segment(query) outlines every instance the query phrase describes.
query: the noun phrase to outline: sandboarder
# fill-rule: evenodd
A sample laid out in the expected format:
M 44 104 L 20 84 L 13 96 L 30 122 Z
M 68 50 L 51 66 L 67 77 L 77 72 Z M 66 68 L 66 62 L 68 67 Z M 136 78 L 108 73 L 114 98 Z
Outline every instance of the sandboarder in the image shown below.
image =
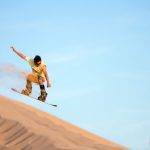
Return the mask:
M 40 86 L 41 94 L 38 98 L 38 100 L 45 102 L 47 95 L 47 93 L 45 89 L 44 82 L 47 81 L 47 87 L 51 87 L 51 83 L 49 79 L 46 65 L 41 59 L 41 57 L 37 55 L 32 59 L 33 58 L 28 57 L 21 52 L 17 50 L 13 47 L 11 47 L 12 51 L 16 53 L 19 57 L 28 62 L 32 69 L 32 73 L 29 73 L 26 78 L 26 86 L 22 91 L 21 93 L 28 96 L 31 94 L 32 90 L 32 83 L 36 83 Z

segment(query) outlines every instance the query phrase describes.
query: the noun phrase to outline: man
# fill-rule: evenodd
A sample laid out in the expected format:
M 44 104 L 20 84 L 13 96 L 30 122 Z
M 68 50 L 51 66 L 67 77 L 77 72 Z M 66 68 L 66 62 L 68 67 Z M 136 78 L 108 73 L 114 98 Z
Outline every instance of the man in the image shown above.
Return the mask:
M 47 70 L 46 66 L 43 61 L 42 61 L 40 56 L 36 55 L 33 60 L 32 58 L 26 56 L 22 53 L 18 51 L 13 47 L 11 47 L 12 51 L 16 53 L 19 57 L 28 62 L 32 69 L 32 73 L 29 73 L 27 76 L 26 81 L 26 85 L 25 89 L 23 89 L 21 93 L 25 95 L 30 95 L 32 91 L 32 82 L 35 83 L 36 83 L 40 86 L 41 94 L 41 95 L 37 98 L 41 101 L 45 102 L 47 95 L 44 84 L 45 81 L 47 81 L 47 87 L 51 87 L 51 84 L 49 79 Z

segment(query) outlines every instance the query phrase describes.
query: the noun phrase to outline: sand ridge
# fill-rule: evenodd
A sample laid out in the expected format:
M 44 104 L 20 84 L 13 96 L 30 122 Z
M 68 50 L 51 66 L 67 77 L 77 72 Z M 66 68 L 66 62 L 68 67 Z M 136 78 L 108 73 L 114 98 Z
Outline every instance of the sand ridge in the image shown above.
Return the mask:
M 67 122 L 45 112 L 43 112 L 28 105 L 23 103 L 12 100 L 3 96 L 0 96 L 0 149 L 21 149 L 30 150 L 30 149 L 37 150 L 122 150 L 127 149 L 120 145 L 88 132 Z

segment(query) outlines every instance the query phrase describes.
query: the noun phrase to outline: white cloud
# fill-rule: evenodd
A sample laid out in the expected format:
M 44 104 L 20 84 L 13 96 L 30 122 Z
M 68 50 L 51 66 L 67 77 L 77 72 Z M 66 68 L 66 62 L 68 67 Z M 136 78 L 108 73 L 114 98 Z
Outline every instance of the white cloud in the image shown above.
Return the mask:
M 140 71 L 136 72 L 117 72 L 112 74 L 113 77 L 120 79 L 135 80 L 145 80 L 149 79 L 150 73 L 150 71 Z
M 57 54 L 49 55 L 50 59 L 48 60 L 52 63 L 62 63 L 74 61 L 78 59 L 78 55 L 77 54 L 73 54 L 70 53 L 66 54 Z
M 40 30 L 45 31 L 46 29 L 46 32 L 48 28 L 49 30 L 49 25 L 48 21 L 29 21 L 25 22 L 23 21 L 21 22 L 17 22 L 9 24 L 2 24 L 2 27 L 0 29 L 1 31 L 5 30 L 8 31 L 12 30 L 10 31 L 18 31 L 31 30 L 35 30 L 42 31 Z
M 66 63 L 75 61 L 80 60 L 87 56 L 88 51 L 80 49 L 78 50 L 71 51 L 67 52 L 69 51 L 57 52 L 48 52 L 42 53 L 42 56 L 48 61 L 46 62 L 55 63 Z
M 108 54 L 112 53 L 112 49 L 111 46 L 101 45 L 99 49 L 99 47 L 86 46 L 88 47 L 80 46 L 73 47 L 75 46 L 66 47 L 66 50 L 62 50 L 61 52 L 57 51 L 57 52 L 52 51 L 48 51 L 42 52 L 42 56 L 48 61 L 46 62 L 55 63 L 67 63 L 77 61 L 83 60 L 87 58 L 91 58 L 96 56 Z

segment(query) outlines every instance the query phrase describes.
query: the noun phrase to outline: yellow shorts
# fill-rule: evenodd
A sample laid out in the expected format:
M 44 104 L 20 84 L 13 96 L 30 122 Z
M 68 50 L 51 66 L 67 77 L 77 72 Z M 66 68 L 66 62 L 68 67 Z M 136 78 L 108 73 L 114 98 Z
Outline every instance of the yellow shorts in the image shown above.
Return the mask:
M 29 80 L 31 82 L 39 84 L 39 76 L 38 75 L 33 73 L 29 73 L 27 76 L 27 80 Z M 45 82 L 47 80 L 43 77 L 41 77 L 42 81 Z

